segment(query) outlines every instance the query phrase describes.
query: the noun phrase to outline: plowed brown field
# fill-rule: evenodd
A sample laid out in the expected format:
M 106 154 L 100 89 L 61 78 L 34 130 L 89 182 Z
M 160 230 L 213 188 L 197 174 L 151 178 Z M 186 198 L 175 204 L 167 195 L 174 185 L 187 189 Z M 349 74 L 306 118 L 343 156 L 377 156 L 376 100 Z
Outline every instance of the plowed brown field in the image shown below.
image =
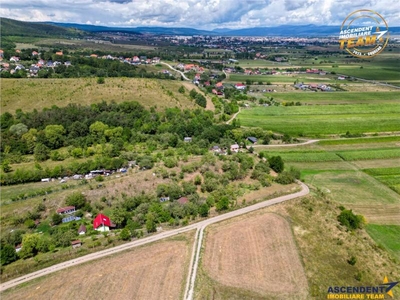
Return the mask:
M 27 284 L 14 290 L 9 290 L 1 295 L 1 300 L 12 299 L 130 299 L 144 299 L 148 300 L 171 299 L 177 299 L 181 298 L 191 246 L 187 241 L 178 240 L 157 243 L 80 266 L 62 271 Z
M 204 270 L 212 279 L 225 286 L 243 289 L 267 297 L 271 296 L 275 299 L 306 299 L 308 294 L 307 280 L 301 263 L 289 224 L 284 218 L 271 213 L 261 215 L 234 219 L 214 226 L 208 230 L 203 261 Z

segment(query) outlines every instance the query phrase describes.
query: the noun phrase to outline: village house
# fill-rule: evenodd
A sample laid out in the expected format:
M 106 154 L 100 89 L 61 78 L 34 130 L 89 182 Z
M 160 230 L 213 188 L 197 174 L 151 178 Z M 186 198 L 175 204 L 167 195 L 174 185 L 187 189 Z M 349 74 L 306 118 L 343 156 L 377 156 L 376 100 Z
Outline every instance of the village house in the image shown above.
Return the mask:
M 86 230 L 86 226 L 82 224 L 82 226 L 81 224 L 78 230 L 78 234 L 81 235 L 82 235 L 86 234 L 87 228 Z
M 247 137 L 247 140 L 254 144 L 258 143 L 257 142 L 257 138 L 255 137 Z
M 240 152 L 239 151 L 239 147 L 240 148 L 238 144 L 232 144 L 230 147 L 230 151 L 236 153 Z
M 61 208 L 60 208 L 56 210 L 56 213 L 60 215 L 66 215 L 71 214 L 76 212 L 75 207 L 76 206 L 69 206 Z
M 61 51 L 57 51 L 59 52 L 54 53 L 59 56 L 63 56 L 63 52 Z
M 190 137 L 184 137 L 184 142 L 192 142 L 192 138 Z
M 182 205 L 183 205 L 189 202 L 188 198 L 184 197 L 182 197 L 178 199 L 177 202 L 181 204 Z
M 235 89 L 240 90 L 245 90 L 246 89 L 246 85 L 241 83 L 237 83 L 236 85 L 235 83 Z
M 109 231 L 112 226 L 110 219 L 106 216 L 102 214 L 98 214 L 94 220 L 93 221 L 93 228 L 98 231 L 103 231 L 101 232 Z
M 72 241 L 71 244 L 72 248 L 75 248 L 73 249 L 81 247 L 82 243 L 80 240 L 74 240 L 76 241 Z

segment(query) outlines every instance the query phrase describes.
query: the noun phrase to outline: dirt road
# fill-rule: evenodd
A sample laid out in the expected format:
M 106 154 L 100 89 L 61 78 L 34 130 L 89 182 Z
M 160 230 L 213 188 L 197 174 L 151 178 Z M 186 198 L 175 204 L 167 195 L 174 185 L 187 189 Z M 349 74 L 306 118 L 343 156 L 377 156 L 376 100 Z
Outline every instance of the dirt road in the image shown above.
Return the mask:
M 5 282 L 0 285 L 0 292 L 28 281 L 74 266 L 93 260 L 109 255 L 113 254 L 132 248 L 160 240 L 169 237 L 174 236 L 187 231 L 196 230 L 200 231 L 196 252 L 192 251 L 195 258 L 192 257 L 193 264 L 190 268 L 189 275 L 190 281 L 185 292 L 185 299 L 193 299 L 193 294 L 194 282 L 196 278 L 202 239 L 201 231 L 208 225 L 247 213 L 253 211 L 272 205 L 306 195 L 310 192 L 308 188 L 303 182 L 298 182 L 302 189 L 298 192 L 292 194 L 279 197 L 240 209 L 233 211 L 211 218 L 189 225 L 185 227 L 163 232 L 138 240 L 133 241 L 125 244 L 101 251 L 68 261 L 25 275 L 15 279 Z

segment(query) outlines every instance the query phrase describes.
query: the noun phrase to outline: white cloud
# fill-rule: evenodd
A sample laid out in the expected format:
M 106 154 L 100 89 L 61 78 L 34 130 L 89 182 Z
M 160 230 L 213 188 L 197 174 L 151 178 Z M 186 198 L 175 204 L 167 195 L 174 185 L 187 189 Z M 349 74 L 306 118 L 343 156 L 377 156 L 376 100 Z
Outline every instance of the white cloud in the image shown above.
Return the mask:
M 34 1 L 22 0 L 1 0 L 0 16 L 29 21 L 49 21 L 60 22 L 87 23 L 114 26 L 157 26 L 190 27 L 202 29 L 209 29 L 220 27 L 241 28 L 259 26 L 270 26 L 290 24 L 309 24 L 336 25 L 340 24 L 346 16 L 354 10 L 363 8 L 375 10 L 381 14 L 391 26 L 400 24 L 400 15 L 397 0 L 366 0 L 362 1 L 346 0 L 243 0 L 138 0 L 38 0 Z

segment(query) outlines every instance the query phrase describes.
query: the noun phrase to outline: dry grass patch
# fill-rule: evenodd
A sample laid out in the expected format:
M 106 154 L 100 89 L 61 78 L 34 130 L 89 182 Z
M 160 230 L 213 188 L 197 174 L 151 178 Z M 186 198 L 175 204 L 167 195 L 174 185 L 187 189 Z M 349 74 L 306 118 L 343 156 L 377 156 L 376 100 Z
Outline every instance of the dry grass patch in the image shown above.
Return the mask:
M 156 300 L 163 299 L 178 299 L 182 297 L 193 238 L 193 234 L 189 233 L 170 240 L 156 243 L 138 248 L 122 253 L 56 273 L 7 291 L 1 295 L 3 300 L 10 299 L 136 299 Z
M 264 215 L 240 217 L 214 226 L 208 230 L 203 260 L 204 269 L 212 279 L 225 286 L 237 288 L 257 293 L 261 296 L 267 297 L 271 296 L 278 299 L 306 299 L 308 294 L 306 277 L 299 257 L 289 224 L 284 218 L 274 214 L 264 214 Z
M 41 110 L 45 107 L 49 108 L 54 105 L 61 107 L 71 103 L 85 105 L 89 105 L 93 103 L 98 103 L 104 100 L 108 102 L 114 101 L 118 103 L 126 101 L 137 101 L 147 108 L 155 106 L 159 109 L 170 107 L 187 108 L 193 108 L 197 106 L 189 99 L 188 94 L 184 95 L 177 92 L 181 85 L 180 81 L 134 78 L 105 78 L 105 84 L 97 84 L 95 78 L 53 79 L 43 79 L 35 78 L 33 79 L 0 79 L 1 89 L 0 93 L 1 99 L 1 108 L 2 112 L 7 112 L 14 113 L 16 109 L 22 109 L 25 111 L 30 111 L 34 109 Z

